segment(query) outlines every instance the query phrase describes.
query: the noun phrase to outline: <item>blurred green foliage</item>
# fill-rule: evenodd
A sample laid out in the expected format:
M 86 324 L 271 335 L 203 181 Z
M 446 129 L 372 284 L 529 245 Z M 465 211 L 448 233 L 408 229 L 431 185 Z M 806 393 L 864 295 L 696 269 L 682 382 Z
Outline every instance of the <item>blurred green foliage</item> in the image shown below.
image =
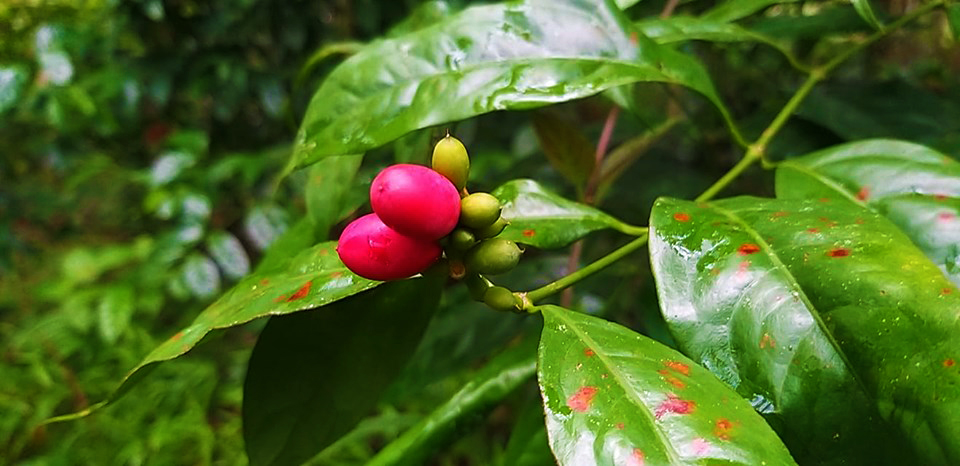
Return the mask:
M 47 417 L 82 410 L 107 396 L 124 374 L 161 342 L 189 323 L 204 306 L 260 262 L 264 250 L 290 228 L 304 228 L 308 169 L 280 178 L 307 101 L 324 75 L 351 44 L 418 28 L 461 8 L 467 2 L 346 0 L 87 0 L 7 0 L 0 3 L 0 464 L 245 464 L 240 422 L 241 388 L 247 359 L 262 322 L 224 332 L 186 357 L 160 366 L 116 404 L 81 421 L 37 427 Z M 845 67 L 810 98 L 770 147 L 773 158 L 786 158 L 841 141 L 872 136 L 900 137 L 956 154 L 960 56 L 939 17 L 896 35 Z M 626 222 L 643 226 L 656 196 L 693 197 L 725 171 L 739 156 L 716 112 L 701 97 L 662 85 L 631 86 L 632 103 L 616 122 L 611 149 L 669 120 L 679 122 L 638 152 L 596 204 Z M 531 319 L 505 318 L 471 302 L 460 288 L 447 294 L 411 364 L 391 388 L 376 413 L 314 460 L 315 464 L 359 464 L 458 390 L 490 355 L 539 326 Z M 761 130 L 800 81 L 782 54 L 761 44 L 688 42 L 677 46 L 706 62 L 719 92 L 747 133 Z M 472 189 L 489 191 L 508 179 L 530 177 L 574 199 L 578 191 L 547 160 L 535 129 L 536 111 L 482 116 L 452 127 L 473 158 Z M 542 423 L 521 422 L 511 438 L 516 419 L 535 420 L 536 392 L 532 385 L 511 396 L 487 416 L 462 429 L 462 439 L 437 456 L 431 464 L 494 464 L 524 455 L 529 464 L 544 464 Z M 869 29 L 848 2 L 825 1 L 778 5 L 741 23 L 784 43 L 804 62 L 822 61 Z M 569 306 L 610 317 L 665 342 L 671 341 L 656 310 L 656 295 L 646 259 L 611 266 L 601 278 L 578 285 Z M 426 163 L 430 145 L 445 127 L 418 131 L 366 156 L 344 216 L 360 205 L 372 174 L 392 161 Z M 516 290 L 539 286 L 563 274 L 568 260 L 566 252 L 529 251 L 520 267 L 502 279 Z M 597 97 L 557 106 L 553 115 L 593 144 L 598 138 L 611 104 Z M 588 263 L 624 241 L 617 233 L 599 233 L 586 241 L 580 263 Z M 736 182 L 738 190 L 770 194 L 769 177 L 748 176 Z M 629 7 L 633 20 L 658 15 L 666 2 L 648 1 Z M 710 5 L 691 2 L 680 6 L 698 14 Z M 884 12 L 898 8 L 896 2 L 874 2 Z M 531 452 L 516 450 L 531 438 Z

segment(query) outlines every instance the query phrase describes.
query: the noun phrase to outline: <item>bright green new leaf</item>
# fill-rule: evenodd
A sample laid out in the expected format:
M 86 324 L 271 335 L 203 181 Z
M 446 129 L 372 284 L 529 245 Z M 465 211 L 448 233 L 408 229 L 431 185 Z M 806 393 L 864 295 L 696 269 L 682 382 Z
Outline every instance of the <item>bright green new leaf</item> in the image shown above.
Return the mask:
M 335 250 L 336 242 L 331 241 L 319 244 L 298 254 L 285 266 L 266 273 L 255 273 L 246 277 L 201 313 L 191 325 L 174 335 L 154 349 L 130 372 L 108 399 L 82 412 L 54 418 L 49 421 L 68 420 L 84 416 L 121 396 L 156 364 L 181 356 L 198 344 L 206 335 L 215 330 L 240 325 L 260 317 L 287 314 L 326 305 L 368 289 L 375 287 L 381 283 L 362 278 L 349 271 L 340 261 Z
M 538 373 L 551 448 L 561 466 L 670 464 L 674 465 L 697 464 L 787 465 L 795 464 L 789 453 L 773 431 L 748 403 L 708 371 L 671 349 L 615 323 L 555 306 L 542 306 L 544 325 L 539 352 Z
M 697 60 L 637 35 L 620 10 L 610 1 L 556 0 L 527 0 L 471 7 L 430 26 L 396 37 L 371 43 L 337 67 L 315 93 L 300 128 L 293 157 L 296 166 L 305 166 L 328 156 L 364 152 L 417 129 L 463 119 L 498 110 L 527 109 L 589 96 L 619 85 L 645 81 L 674 83 L 687 86 L 705 95 L 728 117 L 705 69 Z
M 800 462 L 864 462 L 872 464 L 953 464 L 960 460 L 960 372 L 955 363 L 960 357 L 960 293 L 889 220 L 865 208 L 832 200 L 781 200 L 742 197 L 709 203 L 662 199 L 655 204 L 651 219 L 650 253 L 664 317 L 682 350 L 732 386 L 772 422 Z
M 534 339 L 529 339 L 521 345 L 508 349 L 493 359 L 451 398 L 437 408 L 425 418 L 382 449 L 376 456 L 366 463 L 367 466 L 421 465 L 425 463 L 449 438 L 472 419 L 482 419 L 483 414 L 498 404 L 508 395 L 534 375 L 536 364 Z
M 503 206 L 502 215 L 510 223 L 498 237 L 544 249 L 551 249 L 563 247 L 594 231 L 610 228 L 629 234 L 640 234 L 644 229 L 625 224 L 595 208 L 568 200 L 547 190 L 533 180 L 522 179 L 508 182 L 491 193 L 500 200 Z
M 346 433 L 375 407 L 382 393 L 403 368 L 417 346 L 438 304 L 445 275 L 441 268 L 419 278 L 388 283 L 374 290 L 339 301 L 326 308 L 272 318 L 263 331 L 251 356 L 244 387 L 243 421 L 246 450 L 252 466 L 302 464 Z
M 960 284 L 960 162 L 925 146 L 903 141 L 876 139 L 843 144 L 783 162 L 778 168 L 776 176 L 777 198 L 826 198 L 865 206 L 884 215 L 904 231 L 917 246 L 956 284 Z

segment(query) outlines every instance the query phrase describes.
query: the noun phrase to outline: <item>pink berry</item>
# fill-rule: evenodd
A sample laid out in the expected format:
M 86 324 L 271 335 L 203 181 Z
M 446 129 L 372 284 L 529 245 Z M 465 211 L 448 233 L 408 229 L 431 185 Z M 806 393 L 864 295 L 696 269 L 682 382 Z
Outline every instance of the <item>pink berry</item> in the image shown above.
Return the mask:
M 373 210 L 385 224 L 403 234 L 425 240 L 436 240 L 449 234 L 457 224 L 460 212 L 460 196 L 453 184 L 446 178 L 428 167 L 408 164 L 398 164 L 389 167 L 380 172 L 373 181 L 370 192 L 370 199 Z
M 435 262 L 441 256 L 441 248 L 435 241 L 425 241 L 403 235 L 385 225 L 376 214 L 369 214 L 352 221 L 342 233 L 338 241 L 337 252 L 341 260 L 348 268 L 359 276 L 373 280 L 395 280 L 405 278 L 421 272 Z

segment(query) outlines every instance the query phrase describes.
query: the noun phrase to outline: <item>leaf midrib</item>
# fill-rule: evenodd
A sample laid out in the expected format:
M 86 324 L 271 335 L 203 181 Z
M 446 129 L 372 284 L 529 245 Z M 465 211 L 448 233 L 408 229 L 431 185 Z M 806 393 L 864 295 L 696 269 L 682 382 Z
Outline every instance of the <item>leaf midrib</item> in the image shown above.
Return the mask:
M 618 384 L 636 406 L 655 433 L 661 444 L 665 446 L 665 451 L 670 458 L 670 464 L 680 464 L 680 456 L 672 444 L 659 427 L 645 403 L 631 391 L 626 389 L 629 385 L 617 367 L 606 355 L 605 351 L 598 351 L 604 346 L 599 344 L 579 328 L 576 322 L 568 319 L 566 313 L 573 311 L 560 308 L 550 309 L 551 313 L 568 325 L 589 348 L 596 348 L 595 354 L 606 367 L 610 373 L 616 380 Z
M 775 269 L 779 271 L 786 282 L 795 289 L 801 301 L 807 309 L 819 329 L 843 362 L 847 371 L 861 389 L 865 396 L 872 401 L 875 407 L 878 401 L 867 388 L 864 382 L 855 370 L 849 359 L 823 321 L 818 310 L 809 299 L 805 291 L 796 280 L 789 268 L 784 264 L 771 246 L 757 231 L 735 212 L 713 204 L 708 204 L 708 208 L 712 209 L 740 226 L 742 230 L 750 236 L 760 247 L 765 256 L 772 262 Z

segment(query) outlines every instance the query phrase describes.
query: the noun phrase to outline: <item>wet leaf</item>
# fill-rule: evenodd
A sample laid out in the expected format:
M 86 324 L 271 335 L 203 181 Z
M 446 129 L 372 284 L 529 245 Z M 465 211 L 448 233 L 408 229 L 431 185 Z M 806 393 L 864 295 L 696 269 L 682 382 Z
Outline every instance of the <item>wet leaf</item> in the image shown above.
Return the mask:
M 682 16 L 672 16 L 665 18 L 650 17 L 636 23 L 637 29 L 646 36 L 661 44 L 668 44 L 699 40 L 718 42 L 756 42 L 768 45 L 776 49 L 782 53 L 796 65 L 796 60 L 788 47 L 771 37 L 750 30 L 733 23 L 714 21 L 698 17 Z
M 251 466 L 301 464 L 328 446 L 348 431 L 375 407 L 382 393 L 403 368 L 415 349 L 439 302 L 444 273 L 433 273 L 421 278 L 388 283 L 374 290 L 345 299 L 327 307 L 297 314 L 271 318 L 261 335 L 251 357 L 244 387 L 243 421 L 246 448 Z
M 960 426 L 956 422 L 960 407 L 960 371 L 954 366 L 960 346 L 960 293 L 893 224 L 871 210 L 832 200 L 778 200 L 742 197 L 706 204 L 661 198 L 655 205 L 651 219 L 650 250 L 662 311 L 681 349 L 733 387 L 771 421 L 800 462 L 849 462 L 877 464 L 951 464 L 960 459 Z
M 385 447 L 365 465 L 367 466 L 406 465 L 416 465 L 423 464 L 455 433 L 472 419 L 481 420 L 487 412 L 498 404 L 508 395 L 534 375 L 536 366 L 536 348 L 534 339 L 529 339 L 524 344 L 509 349 L 494 358 L 475 374 L 473 378 L 448 400 L 415 425 Z
M 728 116 L 703 66 L 692 57 L 662 46 L 634 33 L 625 16 L 610 2 L 528 0 L 515 2 L 474 6 L 451 16 L 441 22 L 398 37 L 373 42 L 342 63 L 328 77 L 314 95 L 298 134 L 294 157 L 296 166 L 304 166 L 328 156 L 364 152 L 415 130 L 500 110 L 527 109 L 593 95 L 612 87 L 635 82 L 664 82 L 682 84 L 703 94 Z
M 211 234 L 207 241 L 207 248 L 210 254 L 219 266 L 224 275 L 232 279 L 238 279 L 250 272 L 250 263 L 247 254 L 239 240 L 231 234 L 225 231 L 221 231 Z
M 912 241 L 956 284 L 960 284 L 960 163 L 946 155 L 924 146 L 904 141 L 876 139 L 844 144 L 786 161 L 779 166 L 776 176 L 776 191 L 779 198 L 825 198 L 865 206 L 887 217 L 909 236 Z
M 533 180 L 522 179 L 511 181 L 497 188 L 492 194 L 500 200 L 503 206 L 502 216 L 511 223 L 498 237 L 540 248 L 549 249 L 564 247 L 594 231 L 609 228 L 618 230 L 628 234 L 639 234 L 642 229 L 625 224 L 595 208 L 568 200 L 547 190 Z
M 579 190 L 583 188 L 594 169 L 595 161 L 595 151 L 593 146 L 582 133 L 580 127 L 553 113 L 545 111 L 540 111 L 533 114 L 532 123 L 542 151 L 552 166 Z
M 197 316 L 191 325 L 172 336 L 154 349 L 134 368 L 129 372 L 116 390 L 103 402 L 85 411 L 52 419 L 48 422 L 74 419 L 84 416 L 121 396 L 143 377 L 158 363 L 179 357 L 191 350 L 207 335 L 214 330 L 237 326 L 261 317 L 288 314 L 327 305 L 365 290 L 375 287 L 381 283 L 364 279 L 353 274 L 340 262 L 335 250 L 336 241 L 322 243 L 303 251 L 294 257 L 284 266 L 265 273 L 256 273 L 246 277 Z
M 554 306 L 543 306 L 544 327 L 540 347 L 538 373 L 546 416 L 546 425 L 551 447 L 560 465 L 583 466 L 591 465 L 694 464 L 720 463 L 753 465 L 768 464 L 786 465 L 795 463 L 774 432 L 747 402 L 709 372 L 668 347 L 612 322 Z

